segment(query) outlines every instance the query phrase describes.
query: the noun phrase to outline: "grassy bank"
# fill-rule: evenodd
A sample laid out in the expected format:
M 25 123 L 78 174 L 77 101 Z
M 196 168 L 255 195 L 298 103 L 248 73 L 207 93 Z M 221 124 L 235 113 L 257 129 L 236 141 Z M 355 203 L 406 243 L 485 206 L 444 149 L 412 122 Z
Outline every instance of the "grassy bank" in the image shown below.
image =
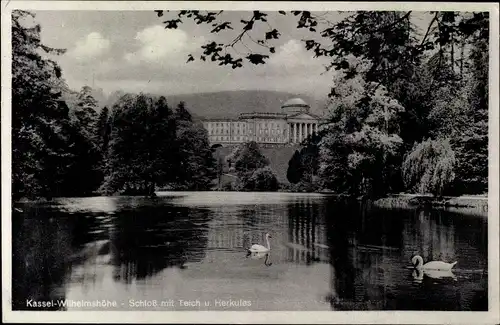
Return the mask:
M 394 194 L 387 197 L 379 199 L 374 202 L 374 205 L 386 208 L 399 208 L 418 207 L 429 206 L 437 208 L 444 208 L 460 212 L 473 213 L 487 213 L 488 209 L 488 197 L 485 195 L 461 196 L 457 197 L 435 197 L 428 195 L 404 194 Z

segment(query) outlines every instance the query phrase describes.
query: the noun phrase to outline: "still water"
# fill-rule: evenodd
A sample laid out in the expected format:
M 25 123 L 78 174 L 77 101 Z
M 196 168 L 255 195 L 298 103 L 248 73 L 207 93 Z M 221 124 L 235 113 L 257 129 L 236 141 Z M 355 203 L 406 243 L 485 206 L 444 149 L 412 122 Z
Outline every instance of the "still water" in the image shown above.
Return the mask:
M 162 192 L 157 198 L 124 197 L 62 198 L 49 203 L 16 204 L 12 222 L 13 256 L 13 310 L 52 310 L 229 310 L 233 311 L 264 310 L 272 311 L 301 310 L 311 311 L 336 310 L 487 310 L 487 213 L 463 214 L 443 210 L 378 208 L 368 203 L 344 203 L 331 196 L 314 194 L 209 192 Z M 459 261 L 452 274 L 427 274 L 411 269 L 411 257 L 417 253 L 425 260 Z M 266 246 L 265 233 L 271 234 L 269 255 L 247 257 L 246 249 L 255 243 Z

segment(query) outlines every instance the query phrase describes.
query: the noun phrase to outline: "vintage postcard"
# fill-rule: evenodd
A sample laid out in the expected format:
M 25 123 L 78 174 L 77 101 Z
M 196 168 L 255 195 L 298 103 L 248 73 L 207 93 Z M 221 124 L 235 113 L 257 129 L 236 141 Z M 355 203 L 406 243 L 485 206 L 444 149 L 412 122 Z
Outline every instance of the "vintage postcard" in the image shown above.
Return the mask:
M 499 324 L 499 211 L 498 207 L 499 65 L 499 4 L 459 3 L 211 2 L 81 1 L 2 1 L 2 306 L 4 322 L 175 323 Z

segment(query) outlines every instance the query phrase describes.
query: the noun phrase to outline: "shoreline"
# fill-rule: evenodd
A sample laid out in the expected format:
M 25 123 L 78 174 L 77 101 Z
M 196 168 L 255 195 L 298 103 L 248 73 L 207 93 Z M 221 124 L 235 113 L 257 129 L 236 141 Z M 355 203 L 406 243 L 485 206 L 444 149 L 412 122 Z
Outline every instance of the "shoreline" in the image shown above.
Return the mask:
M 387 196 L 373 200 L 374 204 L 381 207 L 385 207 L 420 206 L 427 206 L 451 208 L 488 208 L 488 197 L 485 195 L 473 195 L 453 196 L 435 197 L 430 195 L 416 194 L 387 194 Z M 277 193 L 302 194 L 320 194 L 355 199 L 355 197 L 326 191 L 300 192 L 284 191 L 271 191 Z M 11 202 L 16 203 L 52 202 L 44 198 L 33 199 L 22 198 Z M 252 191 L 216 191 L 209 190 L 205 191 L 195 191 L 198 192 L 216 192 L 239 193 L 252 193 Z M 193 192 L 182 190 L 159 190 L 154 193 L 165 192 Z M 91 196 L 71 197 L 67 197 L 70 198 L 104 197 L 106 195 L 89 195 Z M 145 196 L 147 195 L 109 195 L 109 197 L 132 196 Z M 364 197 L 357 197 L 358 201 L 364 200 Z M 65 197 L 53 197 L 56 199 Z
M 479 213 L 483 214 L 488 212 L 488 197 L 483 195 L 467 195 L 452 197 L 453 196 L 439 197 L 434 197 L 429 195 L 409 194 L 390 194 L 386 197 L 378 199 L 373 202 L 375 206 L 385 208 L 397 208 L 420 207 L 428 207 L 466 212 L 471 213 Z

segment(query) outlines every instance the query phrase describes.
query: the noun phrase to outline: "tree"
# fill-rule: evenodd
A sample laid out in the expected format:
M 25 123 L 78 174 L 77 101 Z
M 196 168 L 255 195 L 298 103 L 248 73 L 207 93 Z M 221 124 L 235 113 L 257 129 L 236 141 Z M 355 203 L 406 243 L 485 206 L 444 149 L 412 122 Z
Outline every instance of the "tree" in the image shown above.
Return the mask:
M 93 141 L 96 141 L 95 134 L 96 126 L 98 119 L 98 114 L 97 112 L 98 104 L 92 95 L 92 88 L 88 86 L 83 86 L 77 97 L 77 105 L 75 109 L 74 113 L 82 131 L 87 137 Z
M 185 106 L 185 102 L 180 102 L 177 107 L 176 112 L 176 120 L 181 121 L 192 122 L 192 116 Z
M 269 161 L 261 152 L 257 143 L 253 141 L 243 143 L 236 147 L 233 151 L 226 159 L 231 162 L 235 170 L 238 177 L 239 188 L 247 190 L 253 190 L 262 189 L 259 184 L 273 184 L 272 177 L 268 179 L 270 169 L 261 170 L 266 167 L 269 165 Z M 255 174 L 257 170 L 260 170 L 257 174 Z
M 28 197 L 51 196 L 56 195 L 60 192 L 63 179 L 72 160 L 72 154 L 68 149 L 71 143 L 70 134 L 71 127 L 68 112 L 68 108 L 61 98 L 60 86 L 63 82 L 60 68 L 54 61 L 47 58 L 43 53 L 56 55 L 64 53 L 64 50 L 51 48 L 43 44 L 40 37 L 41 27 L 37 24 L 30 26 L 26 22 L 35 17 L 32 13 L 16 9 L 12 13 L 12 163 L 12 191 L 14 198 L 24 196 Z
M 217 167 L 217 162 L 213 156 L 208 139 L 208 132 L 198 123 L 192 123 L 178 129 L 177 138 L 179 149 L 179 159 L 180 167 L 176 177 L 179 184 L 183 184 L 185 188 L 195 190 L 205 190 L 209 188 L 212 181 L 216 176 L 218 172 Z
M 274 191 L 278 189 L 279 185 L 277 178 L 275 174 L 268 165 L 265 167 L 256 169 L 251 175 L 248 180 L 243 186 L 244 190 L 245 189 L 256 191 Z
M 110 121 L 109 110 L 106 105 L 101 111 L 97 120 L 96 129 L 98 146 L 103 156 L 107 151 L 111 129 L 110 128 Z
M 75 101 L 69 110 L 73 136 L 76 145 L 71 148 L 73 155 L 73 161 L 69 167 L 68 173 L 64 178 L 64 187 L 65 195 L 91 195 L 99 186 L 102 182 L 104 177 L 103 163 L 102 140 L 99 135 L 98 127 L 105 127 L 105 125 L 100 126 L 97 124 L 105 122 L 98 118 L 104 119 L 104 116 L 99 116 L 97 112 L 98 105 L 92 94 L 92 88 L 85 85 L 77 95 Z M 101 132 L 105 132 L 104 128 Z
M 383 86 L 378 87 L 372 96 L 367 96 L 365 91 L 371 87 L 364 77 L 365 72 L 369 70 L 369 65 L 359 61 L 356 65 L 358 69 L 356 76 L 344 82 L 339 82 L 330 104 L 328 113 L 329 125 L 319 143 L 319 174 L 323 182 L 323 186 L 340 193 L 378 195 L 382 195 L 391 190 L 390 181 L 394 172 L 394 163 L 390 162 L 398 155 L 403 140 L 398 136 L 399 130 L 399 115 L 404 109 L 397 101 L 390 97 Z M 344 76 L 339 73 L 338 80 L 343 80 Z M 351 62 L 356 62 L 356 58 L 350 57 Z
M 234 166 L 236 171 L 239 176 L 242 176 L 248 172 L 252 172 L 257 169 L 265 167 L 269 165 L 269 161 L 260 151 L 260 149 L 257 143 L 252 141 L 241 144 L 235 151 L 235 155 L 228 158 L 234 162 Z
M 175 114 L 168 105 L 165 97 L 156 98 L 141 94 L 139 95 L 125 95 L 114 105 L 111 120 L 111 133 L 108 150 L 108 163 L 106 169 L 106 179 L 100 190 L 107 193 L 124 192 L 154 195 L 156 187 L 171 186 L 183 189 L 194 189 L 198 190 L 207 189 L 216 174 L 215 163 L 209 143 L 206 130 L 197 122 L 193 122 L 187 114 L 177 114 L 184 109 L 184 105 L 179 105 Z
M 172 152 L 168 152 L 175 140 L 175 124 L 172 113 L 166 102 L 165 98 L 161 97 L 157 99 L 141 94 L 136 96 L 132 95 L 125 95 L 114 105 L 111 121 L 111 134 L 109 144 L 109 155 L 106 178 L 101 190 L 108 193 L 119 192 L 124 190 L 137 191 L 150 195 L 154 193 L 155 187 L 165 183 L 172 179 L 175 170 L 170 158 Z
M 303 146 L 300 151 L 296 150 L 294 154 L 288 162 L 287 178 L 291 184 L 296 184 L 302 181 L 310 184 L 313 180 L 313 177 L 318 174 L 319 164 L 319 143 L 322 138 L 315 133 L 306 139 Z
M 474 45 L 470 52 L 471 68 L 470 75 L 467 86 L 468 90 L 468 97 L 466 103 L 462 108 L 465 108 L 461 122 L 462 127 L 459 131 L 454 133 L 452 139 L 452 145 L 455 151 L 457 160 L 457 164 L 456 168 L 458 177 L 456 186 L 463 193 L 484 193 L 488 191 L 488 115 L 489 108 L 488 103 L 488 75 L 489 59 L 488 52 L 489 30 L 488 19 L 484 18 L 481 22 L 484 26 L 473 37 L 472 44 Z
M 408 188 L 413 191 L 424 194 L 431 193 L 435 195 L 441 195 L 447 191 L 454 180 L 455 174 L 454 169 L 456 161 L 454 152 L 448 139 L 434 140 L 429 139 L 421 143 L 415 145 L 411 153 L 408 154 L 404 161 L 402 170 L 405 183 Z
M 319 167 L 319 144 L 321 137 L 314 133 L 314 134 L 305 140 L 304 147 L 300 150 L 301 168 L 301 180 L 308 182 L 312 182 L 314 177 L 317 175 Z

